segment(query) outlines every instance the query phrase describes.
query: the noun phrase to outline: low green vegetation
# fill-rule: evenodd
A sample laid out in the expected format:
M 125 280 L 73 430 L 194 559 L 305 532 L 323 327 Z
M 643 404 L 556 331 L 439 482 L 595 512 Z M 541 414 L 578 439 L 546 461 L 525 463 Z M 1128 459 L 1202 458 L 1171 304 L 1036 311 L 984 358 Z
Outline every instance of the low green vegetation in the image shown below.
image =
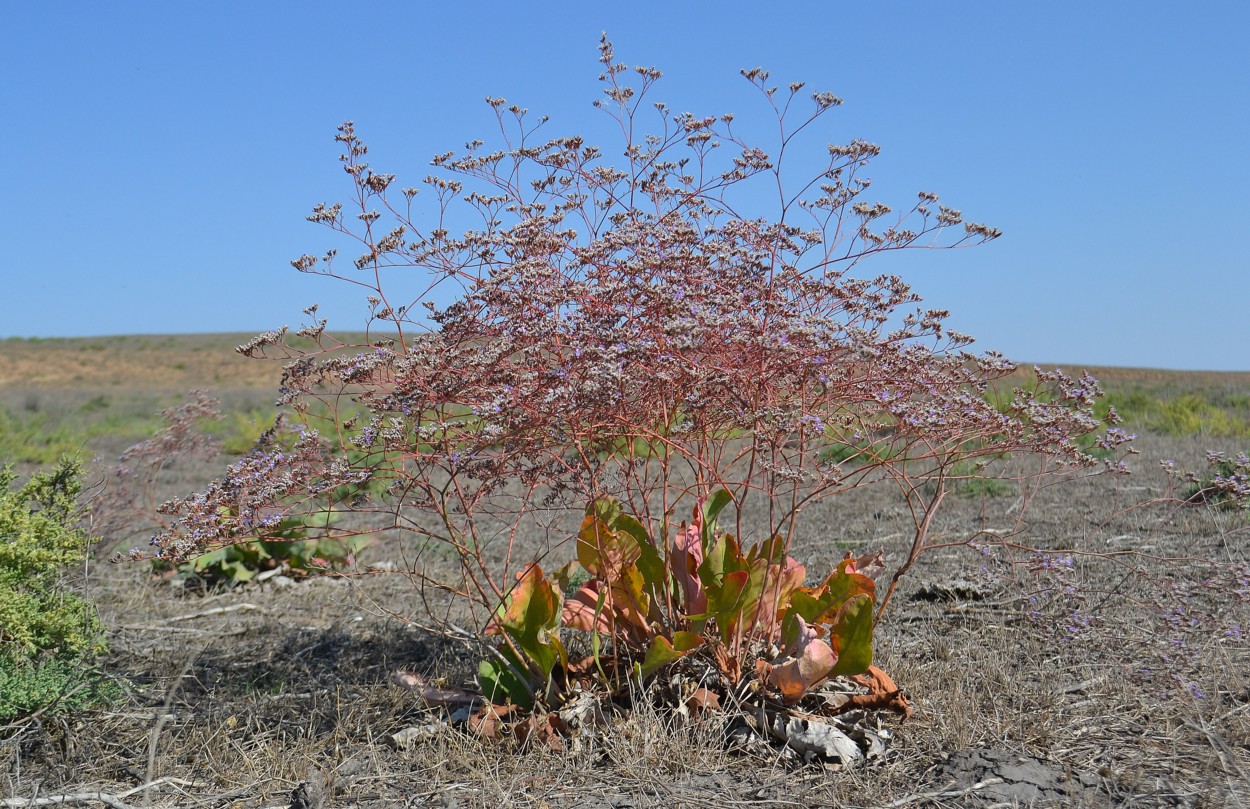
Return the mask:
M 260 540 L 230 545 L 199 556 L 173 567 L 158 561 L 155 566 L 158 573 L 170 570 L 202 584 L 207 589 L 227 588 L 247 583 L 266 571 L 277 571 L 296 576 L 317 575 L 342 569 L 352 564 L 358 552 L 369 543 L 366 537 L 334 537 L 315 539 L 307 537 L 310 526 L 303 521 L 294 518 L 285 520 L 278 526 L 277 533 L 284 538 Z
M 1187 482 L 1182 497 L 1187 503 L 1206 504 L 1222 509 L 1250 512 L 1250 456 L 1243 452 L 1231 457 L 1224 453 L 1216 452 L 1208 455 L 1206 470 L 1186 476 Z
M 1104 414 L 1108 408 L 1114 407 L 1127 425 L 1172 436 L 1186 436 L 1250 438 L 1250 393 L 1213 388 L 1198 388 L 1183 392 L 1167 389 L 1151 389 L 1139 387 L 1109 390 L 1099 406 Z
M 1250 389 L 1233 383 L 1206 379 L 1191 383 L 1183 371 L 1162 382 L 1127 380 L 1103 381 L 1104 395 L 1095 402 L 1094 415 L 1103 419 L 1113 407 L 1126 427 L 1138 431 L 1144 430 L 1175 437 L 1250 438 Z M 1017 380 L 1009 379 L 997 385 L 986 395 L 1002 409 L 1012 399 L 1011 390 Z
M 889 438 L 884 438 L 873 440 L 866 439 L 854 444 L 832 443 L 821 450 L 817 459 L 823 465 L 834 465 L 848 463 L 854 466 L 870 463 L 878 463 L 896 458 L 900 451 Z
M 54 410 L 37 396 L 29 396 L 24 406 L 17 408 L 0 407 L 0 457 L 13 464 L 45 467 L 55 464 L 62 456 L 88 454 L 97 439 L 105 437 L 112 441 L 132 439 L 136 440 L 151 433 L 160 422 L 148 406 L 140 407 L 115 401 L 104 395 L 96 395 L 77 406 L 60 402 Z
M 1014 493 L 1015 489 L 1010 482 L 988 475 L 983 467 L 967 461 L 962 461 L 955 464 L 950 471 L 950 475 L 953 479 L 951 490 L 958 495 L 968 497 L 995 497 L 1004 496 Z
M 50 426 L 46 414 L 38 413 L 10 414 L 0 409 L 0 456 L 13 463 L 45 465 L 55 462 L 60 456 L 80 452 L 86 438 L 85 434 L 68 426 Z
M 219 440 L 221 451 L 229 455 L 241 456 L 246 454 L 253 449 L 263 433 L 272 427 L 277 414 L 273 408 L 250 407 L 243 409 L 225 411 L 219 420 L 205 426 L 205 431 Z
M 817 587 L 803 587 L 807 569 L 786 554 L 785 542 L 779 535 L 745 548 L 717 526 L 716 517 L 734 500 L 723 488 L 697 507 L 691 525 L 682 524 L 671 547 L 612 497 L 601 496 L 589 504 L 577 538 L 577 558 L 547 577 L 537 563 L 528 564 L 504 602 L 498 606 L 485 633 L 502 637 L 495 656 L 481 661 L 478 674 L 483 694 L 494 702 L 532 708 L 539 702 L 559 704 L 576 678 L 568 676 L 571 663 L 562 634 L 567 629 L 590 634 L 592 654 L 586 667 L 607 691 L 632 688 L 667 665 L 698 652 L 709 653 L 730 681 L 753 673 L 762 688 L 774 689 L 786 705 L 793 704 L 830 677 L 864 674 L 872 664 L 873 609 L 876 602 L 875 581 L 857 569 L 879 572 L 879 558 L 844 559 Z M 778 640 L 779 648 L 772 654 L 761 651 L 761 639 Z M 741 662 L 750 655 L 759 655 L 753 668 Z
M 38 711 L 84 707 L 100 699 L 103 693 L 100 679 L 92 673 L 91 662 L 104 648 L 102 630 L 92 605 L 65 583 L 65 572 L 86 559 L 88 539 L 78 525 L 81 514 L 79 502 L 82 486 L 80 461 L 66 457 L 50 472 L 36 472 L 24 485 L 14 488 L 17 477 L 9 466 L 0 471 L 0 722 Z

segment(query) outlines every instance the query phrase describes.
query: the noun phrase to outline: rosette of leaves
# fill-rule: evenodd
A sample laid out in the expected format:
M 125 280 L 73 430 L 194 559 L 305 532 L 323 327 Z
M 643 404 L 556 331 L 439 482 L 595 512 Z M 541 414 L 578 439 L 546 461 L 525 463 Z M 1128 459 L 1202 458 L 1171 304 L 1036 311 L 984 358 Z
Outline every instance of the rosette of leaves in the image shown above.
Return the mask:
M 316 538 L 312 532 L 328 528 L 338 519 L 338 512 L 329 511 L 303 516 L 283 518 L 272 528 L 266 538 L 226 546 L 183 562 L 174 568 L 176 573 L 198 579 L 208 587 L 233 586 L 247 583 L 265 571 L 281 569 L 285 573 L 296 575 L 315 575 L 350 566 L 359 552 L 368 544 L 368 538 L 357 536 Z
M 1182 494 L 1185 504 L 1204 504 L 1227 510 L 1250 510 L 1250 454 L 1240 453 L 1233 458 L 1222 452 L 1210 452 L 1207 457 L 1207 470 L 1202 474 L 1190 474 L 1185 477 L 1187 484 Z
M 668 546 L 661 545 L 638 517 L 625 512 L 617 500 L 604 496 L 590 502 L 577 536 L 577 559 L 548 577 L 536 563 L 527 567 L 496 611 L 486 633 L 505 637 L 496 658 L 482 663 L 478 677 L 487 698 L 528 708 L 555 699 L 572 672 L 596 672 L 599 685 L 610 688 L 625 679 L 643 680 L 690 654 L 706 653 L 732 685 L 751 675 L 790 705 L 831 677 L 862 674 L 871 667 L 875 581 L 865 573 L 880 570 L 879 556 L 844 560 L 816 586 L 805 588 L 806 568 L 787 555 L 784 539 L 776 536 L 743 549 L 734 536 L 718 529 L 715 518 L 733 499 L 726 490 L 718 490 L 695 507 L 691 522 L 680 526 Z M 566 628 L 591 633 L 592 659 L 571 664 L 561 633 Z M 612 646 L 612 655 L 602 653 L 605 637 Z

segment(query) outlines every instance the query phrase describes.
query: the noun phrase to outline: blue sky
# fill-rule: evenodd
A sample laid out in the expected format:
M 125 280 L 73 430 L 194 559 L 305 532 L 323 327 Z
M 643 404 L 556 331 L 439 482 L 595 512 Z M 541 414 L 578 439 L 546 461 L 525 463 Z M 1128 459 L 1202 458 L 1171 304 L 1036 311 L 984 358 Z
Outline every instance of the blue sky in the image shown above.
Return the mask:
M 428 158 L 492 131 L 484 95 L 500 96 L 551 117 L 551 135 L 604 132 L 603 115 L 595 110 L 598 33 L 607 29 L 621 61 L 658 67 L 666 73 L 655 94 L 676 110 L 763 120 L 768 111 L 737 71 L 761 65 L 781 84 L 801 80 L 845 98 L 809 147 L 861 137 L 883 147 L 870 173 L 876 198 L 900 207 L 924 189 L 1006 234 L 987 247 L 949 252 L 915 251 L 876 267 L 904 275 L 932 306 L 952 309 L 951 325 L 1019 361 L 1047 363 L 1250 370 L 1250 264 L 1244 244 L 1250 183 L 1249 5 L 1243 2 L 847 3 L 814 3 L 532 3 L 332 3 L 8 2 L 0 13 L 0 147 L 6 159 L 0 186 L 0 337 L 262 330 L 301 322 L 300 310 L 315 301 L 338 329 L 362 326 L 366 304 L 349 286 L 295 273 L 288 261 L 333 245 L 330 234 L 303 220 L 313 204 L 342 198 L 349 189 L 336 161 L 335 126 L 350 118 L 369 145 L 372 164 L 414 186 L 429 172 Z

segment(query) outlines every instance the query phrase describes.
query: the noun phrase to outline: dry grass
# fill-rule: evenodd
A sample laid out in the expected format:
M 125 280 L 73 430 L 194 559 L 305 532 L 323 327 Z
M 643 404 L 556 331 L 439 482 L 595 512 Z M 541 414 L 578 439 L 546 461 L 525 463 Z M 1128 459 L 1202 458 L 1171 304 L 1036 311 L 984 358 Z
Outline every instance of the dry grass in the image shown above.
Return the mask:
M 388 681 L 394 670 L 407 668 L 456 686 L 470 680 L 475 664 L 462 648 L 403 624 L 394 615 L 420 617 L 418 601 L 401 575 L 370 575 L 265 585 L 201 597 L 152 580 L 140 565 L 99 565 L 87 579 L 111 635 L 105 671 L 132 686 L 121 702 L 96 712 L 26 721 L 0 730 L 0 797 L 11 799 L 105 792 L 131 807 L 372 807 L 417 806 L 473 807 L 1002 806 L 1052 805 L 1217 807 L 1250 806 L 1250 650 L 1212 625 L 1186 632 L 1183 647 L 1173 648 L 1166 618 L 1152 601 L 1177 563 L 1144 561 L 1133 571 L 1094 557 L 1081 559 L 1073 576 L 1083 602 L 1027 603 L 1030 574 L 964 551 L 929 556 L 900 593 L 878 635 L 878 660 L 908 692 L 917 714 L 905 723 L 886 720 L 896 735 L 887 761 L 858 771 L 832 772 L 725 750 L 717 724 L 684 720 L 641 706 L 606 732 L 559 753 L 485 742 L 456 729 L 439 729 L 402 750 L 387 741 L 398 730 L 437 723 L 441 715 Z M 1028 540 L 1038 546 L 1102 552 L 1133 548 L 1161 556 L 1246 559 L 1245 519 L 1199 510 L 1125 509 L 1164 492 L 1156 461 L 1168 457 L 1196 465 L 1205 449 L 1227 449 L 1188 439 L 1146 437 L 1137 478 L 1096 479 L 1041 493 L 1031 507 Z M 809 528 L 794 552 L 814 570 L 853 548 L 884 545 L 889 556 L 902 554 L 907 521 L 894 494 L 865 490 L 805 515 Z M 0 351 L 0 398 L 9 403 L 56 390 L 91 396 L 87 372 L 13 377 L 11 357 L 38 365 L 71 363 L 45 346 L 9 342 Z M 1006 797 L 965 762 L 964 750 L 1038 764 L 1056 788 L 1035 798 Z M 951 498 L 938 533 L 947 537 L 1014 520 L 1015 494 L 996 498 Z M 141 393 L 191 380 L 143 369 L 172 358 L 121 346 L 108 383 L 125 367 Z M 1247 606 L 1224 591 L 1195 595 L 1220 624 L 1250 626 Z M 921 600 L 923 580 L 940 584 L 975 580 L 984 597 Z M 368 551 L 362 563 L 405 558 L 404 537 L 386 536 Z M 222 377 L 224 389 L 262 391 L 274 366 L 258 363 L 266 374 Z M 173 487 L 195 486 L 214 470 L 186 468 L 168 482 Z M 1094 618 L 1089 628 L 1067 631 L 1067 613 L 1075 604 Z M 1169 680 L 1161 660 L 1170 653 L 1184 685 Z M 202 381 L 213 374 L 207 365 L 187 372 Z

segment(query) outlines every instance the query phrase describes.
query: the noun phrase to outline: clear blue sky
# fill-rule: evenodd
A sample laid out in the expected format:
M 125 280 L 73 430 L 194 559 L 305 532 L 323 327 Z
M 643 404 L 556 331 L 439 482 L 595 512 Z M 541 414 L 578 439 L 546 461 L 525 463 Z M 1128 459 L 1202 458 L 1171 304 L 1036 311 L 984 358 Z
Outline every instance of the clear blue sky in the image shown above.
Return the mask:
M 906 205 L 923 189 L 1006 233 L 998 242 L 973 250 L 910 253 L 877 268 L 903 274 L 932 305 L 953 310 L 952 326 L 978 337 L 978 345 L 1026 362 L 1250 370 L 1250 262 L 1247 258 L 1250 181 L 1250 4 L 1243 2 L 1052 2 L 572 3 L 338 3 L 12 2 L 0 10 L 0 148 L 0 337 L 260 330 L 301 322 L 300 309 L 316 301 L 338 329 L 362 326 L 366 305 L 351 287 L 295 273 L 288 260 L 332 245 L 331 235 L 302 219 L 314 203 L 342 198 L 347 190 L 332 138 L 337 124 L 351 118 L 371 148 L 372 165 L 417 186 L 430 156 L 491 132 L 492 119 L 481 98 L 495 94 L 549 116 L 552 135 L 602 131 L 602 114 L 595 111 L 598 36 L 607 29 L 623 62 L 657 66 L 666 74 L 655 94 L 677 111 L 737 114 L 739 122 L 767 113 L 738 70 L 763 65 L 782 84 L 799 79 L 844 97 L 846 105 L 826 118 L 821 143 L 866 138 L 884 149 L 870 174 L 881 201 Z

